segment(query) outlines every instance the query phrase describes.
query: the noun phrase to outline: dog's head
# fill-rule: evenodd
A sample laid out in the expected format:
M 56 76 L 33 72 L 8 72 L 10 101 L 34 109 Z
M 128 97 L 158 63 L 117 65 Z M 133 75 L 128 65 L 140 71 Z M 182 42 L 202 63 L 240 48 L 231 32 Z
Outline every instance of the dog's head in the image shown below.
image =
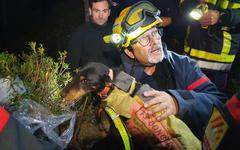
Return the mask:
M 111 82 L 110 73 L 111 69 L 105 65 L 100 63 L 92 62 L 91 62 L 81 68 L 73 74 L 72 79 L 64 88 L 61 93 L 62 98 L 66 101 L 75 101 L 80 99 L 81 97 L 90 92 L 97 92 L 101 90 L 108 84 Z

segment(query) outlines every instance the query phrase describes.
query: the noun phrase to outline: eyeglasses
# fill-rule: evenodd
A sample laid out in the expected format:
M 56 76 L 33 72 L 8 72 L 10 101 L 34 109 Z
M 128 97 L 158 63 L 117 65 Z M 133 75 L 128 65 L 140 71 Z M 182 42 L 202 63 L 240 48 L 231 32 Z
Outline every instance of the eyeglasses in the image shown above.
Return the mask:
M 134 40 L 133 40 L 132 44 L 134 44 L 138 43 L 143 47 L 145 47 L 149 45 L 153 38 L 155 38 L 160 39 L 161 37 L 160 32 L 159 34 L 159 30 L 156 30 L 147 35 L 141 37 L 141 36 L 138 38 Z

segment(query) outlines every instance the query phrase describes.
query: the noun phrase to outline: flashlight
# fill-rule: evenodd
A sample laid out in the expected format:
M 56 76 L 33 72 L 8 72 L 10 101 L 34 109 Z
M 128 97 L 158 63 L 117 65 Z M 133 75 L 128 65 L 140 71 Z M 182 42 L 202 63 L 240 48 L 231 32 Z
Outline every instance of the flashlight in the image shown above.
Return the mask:
M 196 20 L 200 20 L 203 15 L 203 13 L 201 9 L 195 8 L 189 13 L 189 14 L 192 19 Z
M 197 21 L 201 19 L 204 14 L 208 12 L 208 5 L 206 4 L 200 4 L 190 12 L 189 15 L 192 19 L 197 20 Z M 207 28 L 207 26 L 205 27 L 201 27 L 203 28 Z
M 189 13 L 191 14 L 189 14 L 192 19 L 196 20 L 200 20 L 203 15 L 208 12 L 208 5 L 206 4 L 200 4 Z

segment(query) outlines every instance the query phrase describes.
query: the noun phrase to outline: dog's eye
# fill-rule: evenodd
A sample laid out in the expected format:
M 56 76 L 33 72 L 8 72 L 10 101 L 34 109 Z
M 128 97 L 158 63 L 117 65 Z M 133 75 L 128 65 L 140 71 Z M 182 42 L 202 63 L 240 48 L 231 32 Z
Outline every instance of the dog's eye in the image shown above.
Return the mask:
M 83 84 L 88 82 L 86 77 L 84 76 L 80 76 L 80 82 L 83 83 Z
M 81 79 L 80 82 L 83 83 L 87 83 L 88 82 L 87 79 Z

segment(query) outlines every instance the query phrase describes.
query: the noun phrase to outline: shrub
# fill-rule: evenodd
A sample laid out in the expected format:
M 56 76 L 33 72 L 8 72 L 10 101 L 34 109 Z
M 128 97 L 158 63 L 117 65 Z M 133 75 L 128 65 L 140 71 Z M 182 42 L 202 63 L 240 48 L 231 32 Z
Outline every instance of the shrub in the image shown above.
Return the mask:
M 58 113 L 65 109 L 61 102 L 60 92 L 62 88 L 70 79 L 70 74 L 68 71 L 68 64 L 65 64 L 66 52 L 59 52 L 59 56 L 57 61 L 54 61 L 53 58 L 49 57 L 45 55 L 45 49 L 41 43 L 37 46 L 36 42 L 29 42 L 30 50 L 28 54 L 24 53 L 23 52 L 21 56 L 17 57 L 13 54 L 6 53 L 0 53 L 0 76 L 1 78 L 5 77 L 10 76 L 14 78 L 18 76 L 22 79 L 27 91 L 24 95 L 16 97 L 13 101 L 15 103 L 24 98 L 28 98 L 38 102 L 48 108 L 54 113 Z

